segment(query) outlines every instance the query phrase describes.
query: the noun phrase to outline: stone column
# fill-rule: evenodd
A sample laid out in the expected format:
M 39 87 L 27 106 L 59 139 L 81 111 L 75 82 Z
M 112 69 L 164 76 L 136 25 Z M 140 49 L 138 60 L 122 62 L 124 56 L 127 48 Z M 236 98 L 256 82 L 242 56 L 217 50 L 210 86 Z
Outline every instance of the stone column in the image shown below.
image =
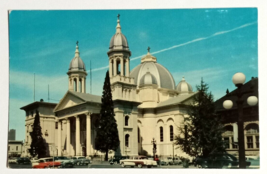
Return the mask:
M 77 92 L 81 92 L 80 89 L 80 78 L 79 77 L 75 79 L 77 79 Z
M 115 57 L 114 61 L 113 66 L 114 64 L 114 76 L 118 75 L 117 74 L 117 62 Z
M 86 78 L 84 76 L 84 93 L 86 93 Z
M 130 60 L 126 59 L 126 77 L 129 77 L 129 61 Z
M 82 78 L 82 93 L 86 93 L 84 91 L 84 78 Z
M 256 143 L 256 136 L 254 134 L 252 137 L 253 143 L 253 147 L 254 149 L 257 148 Z
M 71 90 L 71 78 L 69 78 L 69 88 L 67 89 Z
M 81 155 L 80 152 L 80 120 L 78 116 L 76 116 L 76 156 Z
M 111 78 L 113 74 L 112 73 L 112 60 L 110 60 L 109 63 L 109 75 Z
M 91 113 L 88 113 L 86 116 L 86 153 L 87 157 L 89 155 L 91 155 L 91 120 L 90 116 L 91 118 Z
M 66 128 L 67 134 L 67 140 L 66 144 L 67 148 L 67 153 L 69 157 L 70 155 L 70 121 L 67 117 L 66 122 L 67 120 L 67 130 Z
M 58 122 L 58 156 L 61 156 L 62 155 L 61 151 L 62 153 L 61 139 L 61 123 L 59 119 Z
M 120 58 L 120 62 L 121 68 L 120 66 L 121 70 L 121 76 L 124 76 L 124 67 L 123 58 Z

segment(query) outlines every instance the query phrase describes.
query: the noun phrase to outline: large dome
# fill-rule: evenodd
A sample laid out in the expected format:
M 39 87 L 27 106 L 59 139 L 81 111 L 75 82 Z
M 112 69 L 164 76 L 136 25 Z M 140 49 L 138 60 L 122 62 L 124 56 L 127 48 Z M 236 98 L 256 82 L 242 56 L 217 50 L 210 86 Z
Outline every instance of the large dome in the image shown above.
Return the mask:
M 152 77 L 153 77 L 156 79 L 152 81 L 152 84 L 157 84 L 159 88 L 165 88 L 174 90 L 175 88 L 175 82 L 172 76 L 168 70 L 160 64 L 159 65 L 156 61 L 156 58 L 150 55 L 150 53 L 149 53 L 144 57 L 142 59 L 142 63 L 136 67 L 131 71 L 130 76 L 134 78 L 135 83 L 138 87 L 144 83 L 144 80 L 141 78 L 144 77 L 147 72 L 151 73 Z
M 125 50 L 129 50 L 129 48 L 128 43 L 126 37 L 122 34 L 121 30 L 120 21 L 118 18 L 117 22 L 116 31 L 115 35 L 111 38 L 109 48 L 111 50 L 117 49 L 121 50 L 121 49 Z
M 81 70 L 86 71 L 84 62 L 82 60 L 79 55 L 79 53 L 78 44 L 76 47 L 75 56 L 71 61 L 69 67 L 69 71 L 76 70 Z

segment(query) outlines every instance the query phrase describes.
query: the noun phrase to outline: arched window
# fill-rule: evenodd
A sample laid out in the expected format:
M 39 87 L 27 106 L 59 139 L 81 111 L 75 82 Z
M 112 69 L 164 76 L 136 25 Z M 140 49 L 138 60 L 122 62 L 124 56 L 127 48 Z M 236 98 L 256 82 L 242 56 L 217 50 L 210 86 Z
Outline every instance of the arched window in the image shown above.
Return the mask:
M 128 147 L 129 147 L 129 134 L 126 134 L 125 137 L 125 146 Z
M 140 128 L 138 126 L 138 143 L 140 143 Z
M 129 116 L 126 116 L 125 119 L 125 126 L 128 126 L 129 124 Z
M 160 142 L 163 142 L 163 127 L 160 127 Z
M 170 128 L 170 141 L 173 141 L 173 126 L 171 124 L 169 128 Z

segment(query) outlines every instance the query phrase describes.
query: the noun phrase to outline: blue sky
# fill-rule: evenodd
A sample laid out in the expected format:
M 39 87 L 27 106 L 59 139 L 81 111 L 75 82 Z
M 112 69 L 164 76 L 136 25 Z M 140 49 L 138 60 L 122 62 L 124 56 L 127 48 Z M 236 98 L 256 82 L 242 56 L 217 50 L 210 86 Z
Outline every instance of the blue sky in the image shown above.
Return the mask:
M 140 58 L 147 53 L 147 47 L 150 46 L 152 54 L 157 57 L 157 61 L 168 69 L 172 74 L 177 85 L 183 76 L 192 85 L 194 90 L 196 85 L 200 83 L 201 76 L 209 84 L 210 90 L 213 94 L 215 99 L 222 97 L 227 89 L 231 90 L 235 89 L 231 79 L 236 72 L 242 72 L 247 76 L 247 80 L 258 76 L 258 20 L 256 8 L 231 8 L 226 9 L 201 9 L 145 10 L 100 10 L 52 11 L 12 11 L 9 16 L 10 70 L 10 97 L 9 120 L 9 129 L 17 129 L 17 140 L 25 140 L 25 113 L 19 108 L 33 102 L 33 78 L 35 73 L 35 84 L 36 92 L 34 100 L 38 101 L 42 98 L 47 102 L 48 87 L 49 83 L 51 102 L 58 102 L 68 90 L 68 77 L 66 73 L 70 62 L 74 55 L 76 41 L 79 40 L 80 55 L 84 62 L 88 71 L 92 61 L 93 76 L 92 81 L 93 86 L 92 93 L 101 95 L 104 78 L 108 63 L 107 53 L 111 37 L 115 34 L 115 30 L 118 12 L 121 16 L 120 20 L 123 33 L 127 38 L 130 49 L 132 53 L 130 65 L 131 70 L 140 63 Z M 89 93 L 89 75 L 86 86 Z

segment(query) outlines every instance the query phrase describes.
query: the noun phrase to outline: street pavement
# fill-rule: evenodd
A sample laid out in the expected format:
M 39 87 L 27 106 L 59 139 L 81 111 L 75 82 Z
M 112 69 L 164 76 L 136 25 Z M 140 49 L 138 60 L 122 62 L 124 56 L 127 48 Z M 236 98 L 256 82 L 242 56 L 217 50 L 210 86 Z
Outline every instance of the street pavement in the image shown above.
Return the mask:
M 83 169 L 88 168 L 110 168 L 125 169 L 118 164 L 116 164 L 110 165 L 109 162 L 104 161 L 102 162 L 99 161 L 95 162 L 91 162 L 93 163 L 88 165 L 82 166 L 74 166 L 75 169 L 79 168 Z M 23 168 L 28 168 L 28 169 L 32 168 L 31 164 L 9 164 L 8 168 L 16 168 L 16 169 L 20 168 L 25 169 Z M 184 169 L 182 165 L 171 165 L 167 166 L 161 166 L 153 168 L 147 168 L 150 169 L 160 169 L 158 168 L 167 169 Z M 136 167 L 132 168 L 130 167 L 126 167 L 124 168 L 135 169 L 139 169 Z M 191 168 L 197 168 L 192 165 L 188 167 Z

